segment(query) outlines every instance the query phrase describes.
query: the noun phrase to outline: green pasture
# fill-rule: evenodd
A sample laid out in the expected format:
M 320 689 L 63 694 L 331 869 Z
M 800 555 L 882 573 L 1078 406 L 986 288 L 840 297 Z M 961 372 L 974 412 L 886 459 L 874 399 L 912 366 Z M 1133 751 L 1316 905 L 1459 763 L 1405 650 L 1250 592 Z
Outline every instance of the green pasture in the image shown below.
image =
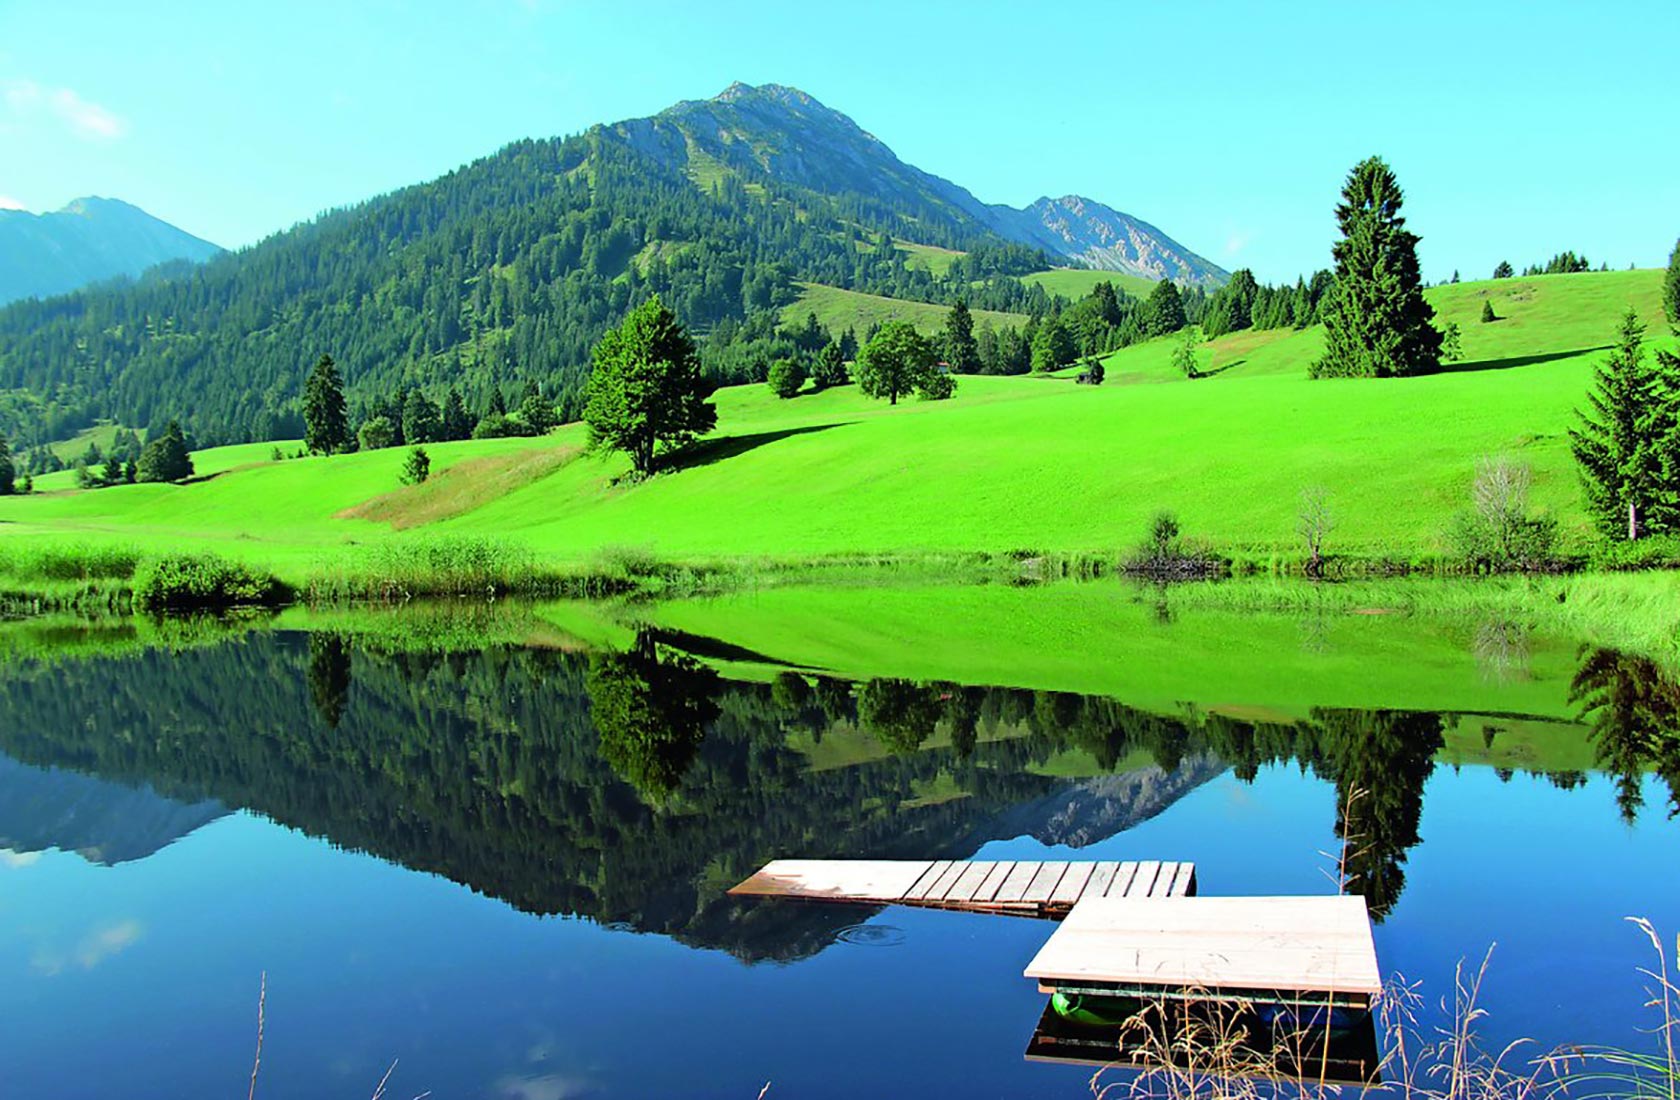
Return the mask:
M 1146 298 L 1154 288 L 1156 281 L 1140 276 L 1121 272 L 1071 268 L 1056 268 L 1047 271 L 1032 273 L 1021 278 L 1024 283 L 1042 285 L 1047 293 L 1075 300 L 1085 297 L 1101 282 L 1111 282 L 1116 289 L 1134 297 Z
M 949 310 L 946 306 L 882 297 L 819 284 L 804 284 L 799 298 L 782 310 L 784 324 L 800 327 L 813 312 L 821 323 L 835 333 L 851 327 L 861 340 L 871 326 L 897 320 L 909 321 L 922 333 L 930 335 L 942 329 Z M 995 328 L 1018 327 L 1025 324 L 1027 319 L 1024 315 L 977 309 L 972 311 L 976 325 L 989 320 Z
M 1096 388 L 1044 377 L 964 377 L 950 402 L 873 402 L 849 386 L 781 401 L 760 385 L 718 392 L 719 428 L 670 470 L 636 484 L 619 456 L 581 454 L 582 426 L 569 425 L 546 437 L 431 445 L 434 479 L 468 459 L 508 459 L 468 466 L 444 487 L 399 488 L 404 449 L 272 462 L 272 443 L 198 452 L 199 479 L 184 485 L 141 485 L 0 499 L 0 537 L 122 542 L 148 549 L 205 546 L 271 565 L 284 575 L 382 540 L 484 535 L 521 545 L 550 562 L 587 562 L 607 547 L 630 547 L 669 560 L 804 558 L 826 555 L 1033 551 L 1108 552 L 1134 545 L 1157 509 L 1174 509 L 1186 534 L 1228 551 L 1296 556 L 1296 508 L 1303 487 L 1326 487 L 1337 519 L 1330 552 L 1413 556 L 1437 551 L 1453 513 L 1465 507 L 1477 458 L 1506 453 L 1533 466 L 1533 506 L 1558 516 L 1567 539 L 1580 546 L 1589 535 L 1566 434 L 1620 313 L 1630 301 L 1655 325 L 1659 272 L 1550 276 L 1431 289 L 1445 316 L 1462 322 L 1467 362 L 1438 375 L 1410 379 L 1309 381 L 1305 369 L 1321 338 L 1318 332 L 1239 333 L 1202 349 L 1212 377 L 1191 381 L 1171 376 L 1166 338 L 1109 357 L 1111 382 Z M 509 455 L 553 450 L 553 461 L 518 463 L 528 476 L 508 476 Z M 1479 324 L 1481 295 L 1493 295 L 1502 322 Z M 343 514 L 387 494 L 397 494 L 363 514 L 400 518 L 377 521 Z

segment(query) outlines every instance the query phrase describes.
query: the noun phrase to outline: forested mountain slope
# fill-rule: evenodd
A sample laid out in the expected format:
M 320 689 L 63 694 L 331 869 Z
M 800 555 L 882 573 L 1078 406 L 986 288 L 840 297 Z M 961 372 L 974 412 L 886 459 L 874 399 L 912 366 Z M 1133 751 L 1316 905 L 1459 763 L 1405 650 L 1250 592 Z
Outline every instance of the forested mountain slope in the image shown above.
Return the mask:
M 1051 258 L 1002 234 L 1005 225 L 965 191 L 904 164 L 844 116 L 791 89 L 735 86 L 714 100 L 683 103 L 651 119 L 597 127 L 574 137 L 519 142 L 437 179 L 334 212 L 193 270 L 123 288 L 96 288 L 48 301 L 24 301 L 0 311 L 0 431 L 21 448 L 70 435 L 99 417 L 144 428 L 178 417 L 202 444 L 297 436 L 299 385 L 323 352 L 339 360 L 354 403 L 407 385 L 434 390 L 457 384 L 477 409 L 491 390 L 538 382 L 566 416 L 574 412 L 594 340 L 636 302 L 657 291 L 703 339 L 703 353 L 721 381 L 744 381 L 776 352 L 778 314 L 807 282 L 935 303 L 966 299 L 973 307 L 1029 314 L 1049 308 L 1050 296 L 1014 277 L 1049 265 Z M 943 272 L 908 263 L 893 239 L 963 249 Z

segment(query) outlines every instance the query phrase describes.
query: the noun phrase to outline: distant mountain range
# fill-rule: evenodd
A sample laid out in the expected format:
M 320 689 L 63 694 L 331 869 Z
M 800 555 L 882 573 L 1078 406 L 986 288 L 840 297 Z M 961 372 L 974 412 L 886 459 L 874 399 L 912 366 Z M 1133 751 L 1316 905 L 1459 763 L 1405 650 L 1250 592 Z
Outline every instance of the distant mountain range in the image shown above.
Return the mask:
M 175 260 L 202 261 L 222 251 L 219 247 L 192 235 L 125 202 L 109 198 L 87 197 L 75 200 L 58 211 L 38 215 L 26 211 L 0 210 L 0 305 L 27 297 L 48 297 L 121 276 L 135 277 L 153 266 Z
M 1037 248 L 1067 264 L 1193 284 L 1218 285 L 1229 274 L 1144 221 L 1082 196 L 1042 197 L 1024 209 L 983 203 L 961 186 L 901 161 L 891 149 L 848 117 L 795 88 L 773 84 L 755 87 L 737 82 L 713 99 L 682 102 L 652 117 L 619 123 L 610 130 L 639 150 L 705 179 L 723 168 L 748 178 L 767 176 L 829 195 L 861 195 L 930 223 L 960 230 L 984 229 L 1006 240 Z
M 815 284 L 910 300 L 1022 314 L 1050 307 L 1046 291 L 1013 278 L 1050 265 L 1086 266 L 1207 286 L 1226 274 L 1151 225 L 1083 196 L 1042 199 L 1025 209 L 986 204 L 956 184 L 908 164 L 849 118 L 794 88 L 735 84 L 713 99 L 682 102 L 654 116 L 591 128 L 573 137 L 520 141 L 441 177 L 331 212 L 219 260 L 164 277 L 91 287 L 63 305 L 20 300 L 0 310 L 0 434 L 29 446 L 103 419 L 150 428 L 178 417 L 203 446 L 301 435 L 299 395 L 303 374 L 324 351 L 339 361 L 353 405 L 419 385 L 437 396 L 457 385 L 474 410 L 487 406 L 489 390 L 538 382 L 567 418 L 577 416 L 594 343 L 635 302 L 656 291 L 702 340 L 702 357 L 720 381 L 749 381 L 750 366 L 787 354 L 765 323 Z M 206 257 L 215 249 L 120 203 L 87 199 L 56 215 L 0 215 L 0 298 L 52 292 L 86 279 L 129 273 L 169 256 Z M 890 242 L 937 247 L 970 256 L 957 275 L 910 264 Z

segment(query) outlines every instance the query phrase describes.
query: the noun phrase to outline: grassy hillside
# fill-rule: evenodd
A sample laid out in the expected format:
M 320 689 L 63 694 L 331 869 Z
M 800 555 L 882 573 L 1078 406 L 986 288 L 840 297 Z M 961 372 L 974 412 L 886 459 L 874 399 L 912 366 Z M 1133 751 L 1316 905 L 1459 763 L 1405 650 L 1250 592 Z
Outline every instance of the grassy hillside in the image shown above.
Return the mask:
M 964 378 L 953 401 L 886 406 L 847 387 L 783 402 L 758 385 L 719 392 L 719 429 L 682 466 L 641 484 L 624 484 L 621 458 L 580 454 L 582 427 L 571 425 L 542 440 L 475 441 L 431 447 L 435 474 L 472 460 L 546 451 L 551 458 L 481 463 L 429 488 L 398 489 L 403 450 L 268 463 L 269 444 L 200 454 L 201 471 L 225 471 L 184 486 L 138 486 L 0 499 L 0 535 L 122 542 L 154 547 L 202 543 L 289 569 L 341 558 L 343 546 L 438 534 L 495 536 L 557 561 L 585 561 L 607 546 L 634 546 L 670 558 L 1019 549 L 1104 550 L 1136 542 L 1155 509 L 1175 508 L 1186 531 L 1225 548 L 1294 553 L 1295 504 L 1304 485 L 1328 487 L 1338 521 L 1331 550 L 1411 554 L 1431 551 L 1453 512 L 1464 507 L 1476 458 L 1501 451 L 1533 464 L 1535 505 L 1558 515 L 1569 537 L 1585 538 L 1586 524 L 1565 434 L 1620 311 L 1630 300 L 1655 323 L 1658 272 L 1573 275 L 1438 288 L 1429 296 L 1464 327 L 1469 364 L 1443 374 L 1416 379 L 1308 381 L 1305 366 L 1322 338 L 1317 332 L 1238 334 L 1204 350 L 1220 374 L 1193 383 L 1170 377 L 1167 340 L 1128 349 L 1110 358 L 1115 378 L 1161 378 L 1161 384 L 1083 387 L 1061 378 Z M 1485 293 L 1505 320 L 1486 326 L 1474 321 Z
M 784 324 L 801 325 L 813 311 L 822 324 L 837 333 L 849 326 L 861 337 L 870 326 L 893 320 L 907 320 L 926 335 L 936 332 L 943 326 L 949 310 L 946 306 L 882 297 L 819 284 L 802 284 L 802 293 L 796 301 L 782 310 Z M 972 311 L 976 324 L 989 320 L 997 328 L 1024 325 L 1027 319 L 1024 315 L 977 309 Z
M 1119 290 L 1136 297 L 1147 297 L 1155 285 L 1153 280 L 1127 273 L 1086 269 L 1058 268 L 1021 277 L 1024 283 L 1042 285 L 1049 294 L 1059 294 L 1074 300 L 1087 296 L 1099 282 L 1110 282 Z

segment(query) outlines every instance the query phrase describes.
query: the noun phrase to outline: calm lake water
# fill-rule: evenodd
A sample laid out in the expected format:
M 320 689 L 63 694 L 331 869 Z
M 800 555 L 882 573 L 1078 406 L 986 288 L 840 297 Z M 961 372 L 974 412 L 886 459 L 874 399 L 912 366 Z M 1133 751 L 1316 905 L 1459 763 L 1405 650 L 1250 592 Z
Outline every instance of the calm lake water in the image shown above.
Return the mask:
M 1309 677 L 1293 710 L 1228 696 L 1141 707 L 1120 699 L 967 684 L 781 676 L 720 641 L 646 633 L 624 652 L 409 642 L 262 629 L 174 646 L 68 630 L 43 634 L 0 670 L 0 1097 L 230 1097 L 248 1087 L 261 974 L 268 978 L 259 1096 L 366 1098 L 393 1061 L 390 1095 L 545 1100 L 601 1096 L 802 1096 L 1080 1097 L 1090 1071 L 1022 1060 L 1044 1000 L 1019 973 L 1052 929 L 1042 922 L 929 911 L 732 902 L 723 891 L 768 859 L 785 856 L 1195 860 L 1203 894 L 1327 893 L 1349 791 L 1355 885 L 1384 916 L 1375 936 L 1383 968 L 1446 994 L 1455 964 L 1495 949 L 1484 999 L 1491 1036 L 1635 1044 L 1649 946 L 1623 917 L 1645 914 L 1673 934 L 1680 917 L 1680 822 L 1674 821 L 1676 687 L 1646 661 L 1567 644 L 1565 661 L 1482 654 L 1474 710 L 1395 709 L 1389 701 L 1318 707 Z

